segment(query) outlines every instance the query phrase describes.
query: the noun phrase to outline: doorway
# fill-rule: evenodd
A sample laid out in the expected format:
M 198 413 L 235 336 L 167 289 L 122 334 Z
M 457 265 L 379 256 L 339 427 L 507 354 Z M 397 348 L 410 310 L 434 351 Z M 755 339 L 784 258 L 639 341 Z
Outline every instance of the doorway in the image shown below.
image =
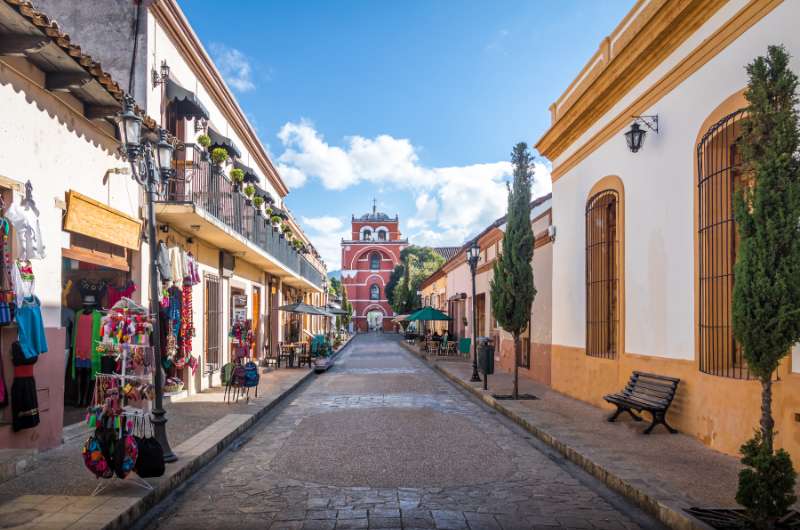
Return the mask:
M 374 331 L 382 328 L 383 316 L 384 316 L 382 312 L 377 310 L 373 310 L 367 313 L 367 322 L 369 331 Z

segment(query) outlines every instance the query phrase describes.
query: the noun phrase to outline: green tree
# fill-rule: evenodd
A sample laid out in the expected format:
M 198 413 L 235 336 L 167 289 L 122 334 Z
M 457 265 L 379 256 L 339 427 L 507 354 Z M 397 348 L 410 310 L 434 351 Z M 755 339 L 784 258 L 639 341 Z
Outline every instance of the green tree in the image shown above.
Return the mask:
M 403 265 L 401 263 L 395 266 L 386 285 L 385 292 L 386 292 L 387 300 L 390 306 L 394 307 L 394 292 L 395 288 L 404 275 L 405 270 Z
M 507 227 L 502 244 L 502 253 L 495 262 L 490 286 L 493 312 L 499 325 L 513 336 L 515 359 L 512 398 L 518 400 L 518 368 L 521 355 L 521 344 L 520 337 L 529 324 L 532 304 L 536 293 L 531 262 L 533 256 L 534 238 L 530 221 L 531 186 L 533 178 L 532 157 L 525 142 L 520 142 L 512 149 L 511 160 L 514 168 L 513 177 L 513 184 L 508 193 Z
M 342 327 L 347 327 L 351 321 L 352 317 L 353 308 L 347 297 L 346 289 L 341 284 L 341 309 L 347 312 L 347 314 L 339 316 Z
M 401 251 L 401 271 L 397 271 L 397 266 L 392 273 L 394 277 L 396 270 L 398 278 L 392 289 L 391 305 L 394 312 L 398 314 L 406 314 L 420 307 L 421 303 L 417 292 L 422 282 L 444 263 L 444 258 L 430 247 L 410 246 Z
M 747 67 L 749 81 L 745 95 L 749 105 L 739 141 L 744 171 L 750 179 L 735 196 L 735 217 L 739 235 L 732 309 L 734 332 L 750 371 L 760 380 L 762 388 L 760 429 L 755 437 L 742 446 L 743 462 L 747 467 L 740 472 L 737 501 L 747 509 L 755 525 L 761 528 L 770 528 L 794 501 L 795 474 L 788 454 L 784 450 L 774 451 L 774 422 L 771 411 L 773 375 L 780 361 L 800 338 L 800 207 L 800 176 L 797 77 L 789 68 L 789 56 L 782 46 L 770 46 L 766 57 L 759 57 Z
M 329 293 L 331 297 L 336 298 L 340 298 L 343 291 L 341 282 L 338 278 L 334 277 L 330 277 L 329 282 Z

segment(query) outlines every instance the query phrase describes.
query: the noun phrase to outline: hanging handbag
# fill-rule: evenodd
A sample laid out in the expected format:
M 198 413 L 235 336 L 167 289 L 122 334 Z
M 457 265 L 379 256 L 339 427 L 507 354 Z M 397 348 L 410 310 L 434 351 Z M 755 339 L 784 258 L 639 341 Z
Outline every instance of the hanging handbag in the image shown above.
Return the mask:
M 155 438 L 151 430 L 151 436 L 147 437 L 145 432 L 145 437 L 136 437 L 136 441 L 138 446 L 138 455 L 134 469 L 138 476 L 143 478 L 160 477 L 164 475 L 165 471 L 164 453 L 161 445 Z M 149 420 L 145 419 L 148 424 Z
M 138 457 L 138 446 L 134 436 L 127 434 L 123 434 L 121 438 L 117 439 L 114 449 L 114 472 L 118 478 L 123 479 L 127 476 L 134 467 Z

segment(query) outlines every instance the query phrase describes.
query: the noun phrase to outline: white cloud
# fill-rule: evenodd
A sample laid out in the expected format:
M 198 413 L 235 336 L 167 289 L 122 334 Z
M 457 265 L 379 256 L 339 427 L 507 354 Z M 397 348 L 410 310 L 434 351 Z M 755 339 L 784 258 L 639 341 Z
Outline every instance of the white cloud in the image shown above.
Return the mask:
M 310 218 L 302 216 L 300 220 L 310 240 L 320 254 L 329 271 L 340 269 L 341 265 L 341 239 L 349 239 L 351 235 L 349 229 L 346 229 L 343 221 L 339 218 L 332 216 L 325 216 Z
M 326 216 L 311 218 L 303 217 L 300 218 L 304 224 L 319 232 L 333 232 L 341 229 L 344 224 L 342 220 L 336 217 L 330 216 Z
M 374 183 L 379 189 L 404 190 L 412 194 L 417 211 L 413 217 L 404 220 L 410 240 L 415 244 L 432 245 L 459 245 L 505 213 L 507 204 L 506 182 L 511 178 L 512 167 L 510 162 L 502 161 L 462 166 L 432 168 L 421 165 L 414 145 L 407 139 L 398 139 L 385 134 L 370 138 L 355 136 L 346 138 L 344 147 L 330 145 L 309 121 L 287 122 L 277 135 L 286 149 L 278 159 L 278 170 L 290 187 L 300 187 L 313 178 L 319 180 L 326 189 L 343 190 L 362 182 Z M 341 228 L 336 222 L 339 218 L 327 217 L 304 219 L 305 223 L 318 231 L 321 237 L 312 237 L 314 241 L 333 240 L 335 244 L 325 258 L 331 271 L 339 266 L 339 239 L 350 235 L 322 238 L 324 234 L 333 234 Z M 535 198 L 549 192 L 551 187 L 549 165 L 537 159 L 535 163 L 535 180 L 532 193 Z
M 220 43 L 212 43 L 210 47 L 215 64 L 225 80 L 232 88 L 240 92 L 245 92 L 253 90 L 256 88 L 252 78 L 252 67 L 248 58 L 239 50 Z

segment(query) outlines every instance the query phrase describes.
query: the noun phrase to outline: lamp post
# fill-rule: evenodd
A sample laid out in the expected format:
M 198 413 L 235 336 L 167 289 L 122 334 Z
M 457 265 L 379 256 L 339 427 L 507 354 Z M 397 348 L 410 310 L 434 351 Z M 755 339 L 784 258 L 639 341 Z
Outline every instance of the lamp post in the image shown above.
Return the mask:
M 152 339 L 155 356 L 155 405 L 152 411 L 152 420 L 155 437 L 163 449 L 165 462 L 174 462 L 178 459 L 169 446 L 165 426 L 167 421 L 165 417 L 166 413 L 163 407 L 163 375 L 160 360 L 161 345 L 160 340 L 159 303 L 159 288 L 158 284 L 156 224 L 154 210 L 154 204 L 158 188 L 172 173 L 172 157 L 174 148 L 166 141 L 166 131 L 159 129 L 159 137 L 156 143 L 141 139 L 142 119 L 134 113 L 134 100 L 129 96 L 125 96 L 123 112 L 118 116 L 118 125 L 123 151 L 131 166 L 133 178 L 146 190 L 149 253 L 150 295 L 150 312 L 154 317 Z
M 480 249 L 477 238 L 467 250 L 467 261 L 471 272 L 472 292 L 472 327 L 473 371 L 470 382 L 480 382 L 481 380 L 478 372 L 477 353 L 477 337 L 476 314 L 476 292 L 475 282 L 477 264 L 480 256 Z

